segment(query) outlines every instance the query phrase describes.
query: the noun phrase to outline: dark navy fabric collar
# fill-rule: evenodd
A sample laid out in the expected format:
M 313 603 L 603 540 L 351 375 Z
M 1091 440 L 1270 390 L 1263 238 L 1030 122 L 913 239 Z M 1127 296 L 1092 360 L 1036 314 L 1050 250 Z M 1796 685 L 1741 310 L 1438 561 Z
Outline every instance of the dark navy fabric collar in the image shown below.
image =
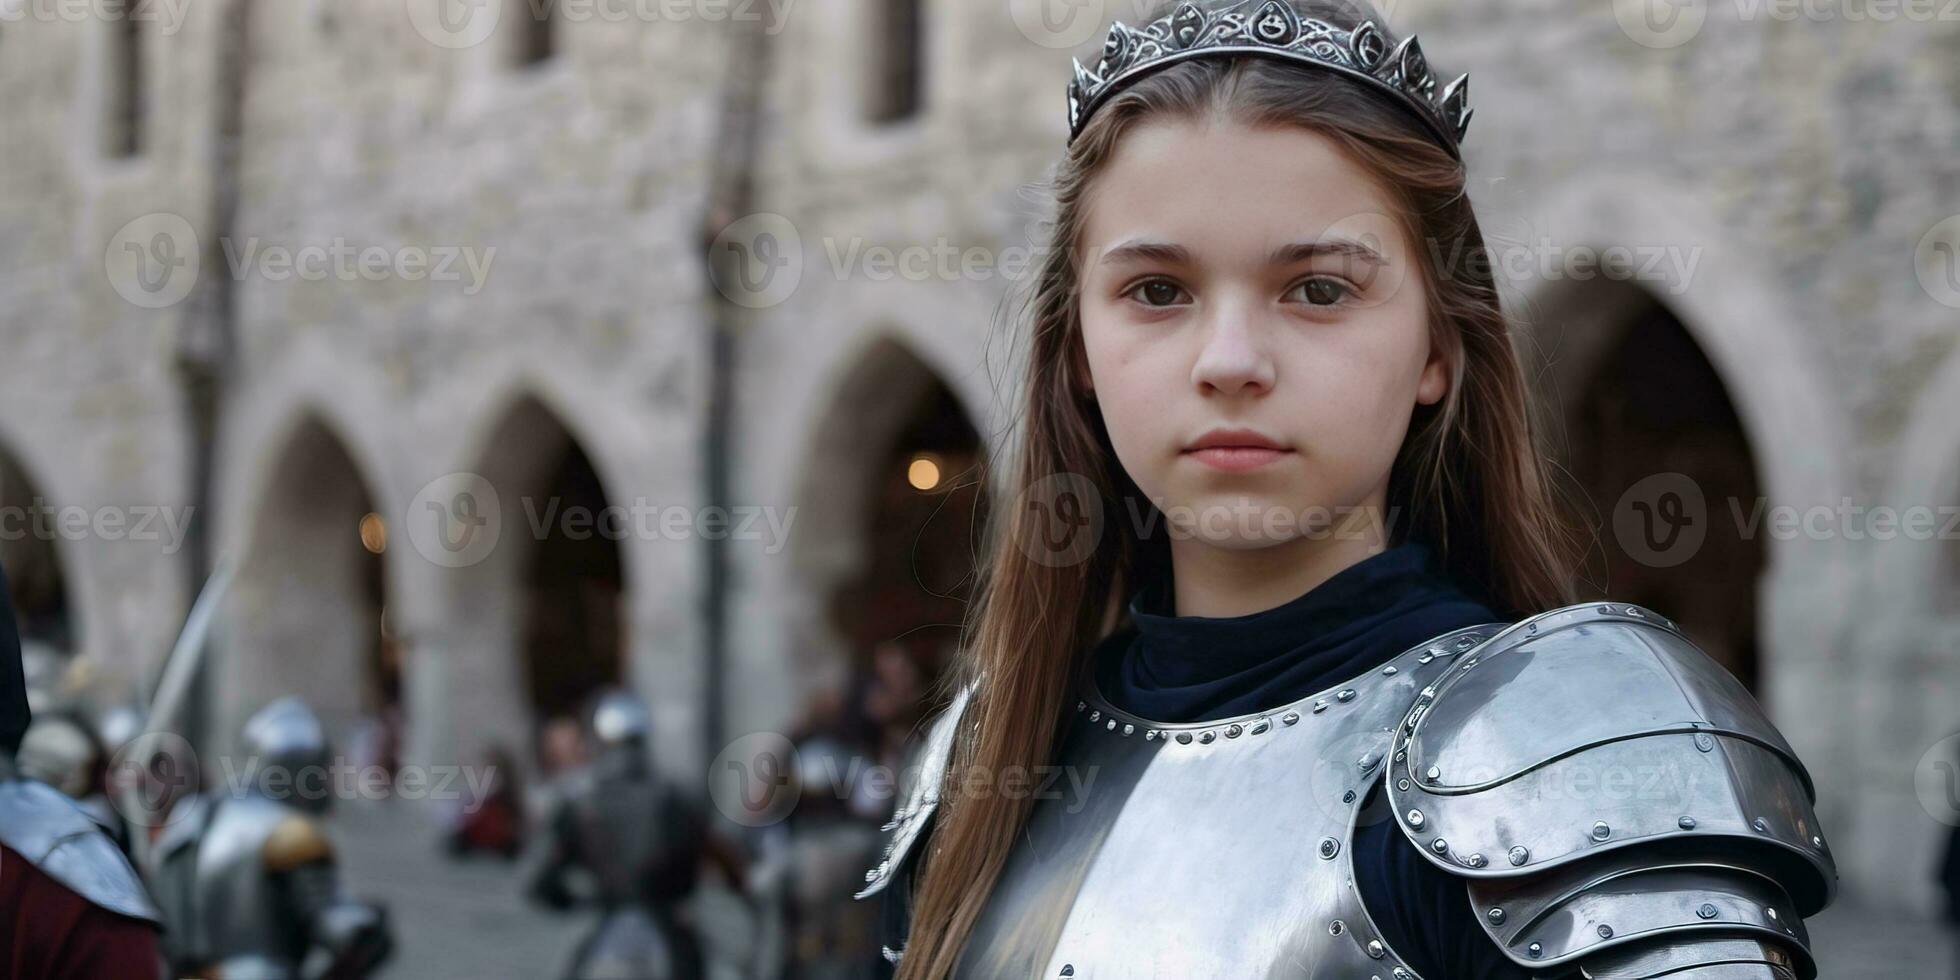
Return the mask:
M 1260 711 L 1302 698 L 1368 671 L 1421 642 L 1459 628 L 1501 621 L 1495 613 L 1454 584 L 1443 572 L 1426 544 L 1407 542 L 1358 562 L 1294 599 L 1270 609 L 1236 617 L 1177 616 L 1172 612 L 1168 571 L 1142 584 L 1129 602 L 1131 626 L 1112 634 L 1094 650 L 1097 685 L 1106 700 L 1130 713 L 1162 722 L 1195 722 Z

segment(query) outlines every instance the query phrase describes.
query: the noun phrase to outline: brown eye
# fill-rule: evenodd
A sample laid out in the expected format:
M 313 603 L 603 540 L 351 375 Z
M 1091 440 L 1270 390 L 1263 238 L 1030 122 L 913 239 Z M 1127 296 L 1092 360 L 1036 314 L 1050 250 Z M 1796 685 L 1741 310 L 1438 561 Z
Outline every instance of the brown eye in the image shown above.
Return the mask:
M 1296 286 L 1294 292 L 1301 295 L 1308 304 L 1318 306 L 1329 306 L 1336 305 L 1350 294 L 1351 290 L 1344 284 L 1336 280 L 1327 278 L 1313 278 L 1305 281 Z
M 1171 281 L 1160 279 L 1154 279 L 1139 285 L 1132 290 L 1132 295 L 1136 296 L 1143 305 L 1157 307 L 1177 305 L 1184 295 L 1183 289 Z

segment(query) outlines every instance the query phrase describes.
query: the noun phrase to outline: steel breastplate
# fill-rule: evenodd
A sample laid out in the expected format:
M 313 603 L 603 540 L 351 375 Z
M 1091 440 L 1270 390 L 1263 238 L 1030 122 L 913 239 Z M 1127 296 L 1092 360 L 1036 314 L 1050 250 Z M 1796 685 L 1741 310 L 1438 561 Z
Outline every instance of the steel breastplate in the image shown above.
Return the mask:
M 1262 712 L 1200 723 L 1160 724 L 1113 708 L 1096 690 L 1092 669 L 1084 671 L 1054 771 L 1035 774 L 1027 783 L 1037 802 L 959 960 L 958 977 L 1135 980 L 1142 978 L 1310 978 L 1408 980 L 1417 976 L 1381 938 L 1355 888 L 1350 845 L 1370 790 L 1382 777 L 1395 725 L 1454 660 L 1500 627 L 1487 626 L 1447 633 L 1326 691 Z M 1377 807 L 1365 819 L 1388 819 Z

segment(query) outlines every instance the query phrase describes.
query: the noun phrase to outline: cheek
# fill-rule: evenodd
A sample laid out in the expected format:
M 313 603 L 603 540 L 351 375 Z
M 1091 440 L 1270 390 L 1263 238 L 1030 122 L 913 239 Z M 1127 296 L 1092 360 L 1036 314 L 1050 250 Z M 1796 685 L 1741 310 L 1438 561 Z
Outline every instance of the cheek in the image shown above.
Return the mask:
M 1184 376 L 1166 345 L 1152 345 L 1130 332 L 1133 326 L 1111 323 L 1086 308 L 1083 313 L 1083 340 L 1097 404 L 1113 446 L 1125 471 L 1147 493 L 1157 490 L 1166 450 L 1176 439 L 1162 410 L 1168 395 Z

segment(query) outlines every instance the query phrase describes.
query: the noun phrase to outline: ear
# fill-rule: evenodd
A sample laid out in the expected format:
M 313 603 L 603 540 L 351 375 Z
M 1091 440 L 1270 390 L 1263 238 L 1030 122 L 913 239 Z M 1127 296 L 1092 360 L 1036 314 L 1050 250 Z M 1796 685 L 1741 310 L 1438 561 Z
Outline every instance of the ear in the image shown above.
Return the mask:
M 1429 357 L 1419 377 L 1417 396 L 1417 403 L 1424 405 L 1434 405 L 1441 401 L 1449 390 L 1451 366 L 1447 358 L 1440 349 L 1438 345 L 1432 344 Z

